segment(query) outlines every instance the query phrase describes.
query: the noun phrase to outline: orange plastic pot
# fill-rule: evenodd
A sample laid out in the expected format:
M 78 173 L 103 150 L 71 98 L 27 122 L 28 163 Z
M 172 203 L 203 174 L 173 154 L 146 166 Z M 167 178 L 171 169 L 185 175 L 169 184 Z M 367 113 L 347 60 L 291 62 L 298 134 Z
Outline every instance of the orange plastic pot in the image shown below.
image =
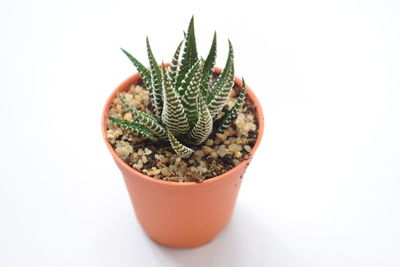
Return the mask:
M 247 95 L 254 102 L 258 124 L 258 136 L 249 158 L 224 174 L 217 176 L 200 183 L 192 182 L 181 183 L 164 181 L 147 176 L 135 170 L 121 160 L 107 140 L 106 135 L 106 121 L 108 117 L 107 113 L 113 100 L 119 92 L 128 90 L 132 84 L 137 84 L 142 80 L 137 72 L 117 87 L 106 102 L 102 116 L 102 131 L 104 140 L 123 176 L 136 214 L 138 220 L 149 237 L 160 244 L 172 247 L 185 248 L 201 246 L 213 240 L 227 225 L 231 216 L 244 173 L 260 143 L 263 133 L 264 127 L 262 110 L 259 102 L 251 89 L 247 87 Z M 241 86 L 241 80 L 236 77 L 235 82 Z M 215 72 L 220 73 L 222 69 L 216 68 Z

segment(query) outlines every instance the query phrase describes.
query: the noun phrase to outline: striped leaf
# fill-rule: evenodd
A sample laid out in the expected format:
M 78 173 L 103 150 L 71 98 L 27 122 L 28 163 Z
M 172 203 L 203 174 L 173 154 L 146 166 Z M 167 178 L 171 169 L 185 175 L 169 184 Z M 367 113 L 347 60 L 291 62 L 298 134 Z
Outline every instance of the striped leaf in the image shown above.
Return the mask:
M 152 80 L 150 71 L 134 57 L 129 53 L 125 50 L 121 48 L 121 49 L 124 53 L 130 60 L 136 68 L 140 74 L 143 80 L 145 85 L 149 92 L 150 99 L 153 106 L 154 108 L 156 104 L 156 97 L 154 94 L 154 92 Z
M 154 105 L 153 110 L 155 113 L 157 118 L 160 118 L 161 111 L 163 106 L 162 93 L 162 78 L 161 71 L 159 67 L 151 49 L 148 37 L 146 39 L 147 48 L 147 52 L 149 60 L 151 72 L 152 82 L 154 93 L 155 103 L 155 107 Z
M 177 88 L 177 91 L 180 96 L 182 96 L 186 93 L 185 92 L 189 86 L 198 69 L 198 65 L 202 59 L 200 59 L 194 64 L 186 74 L 179 88 Z
M 233 85 L 234 76 L 233 55 L 233 50 L 230 40 L 229 43 L 229 51 L 228 58 L 223 71 L 219 77 L 217 81 L 212 88 L 207 100 L 208 107 L 210 111 L 210 113 L 213 118 L 221 111 L 227 100 L 229 96 L 230 91 Z
M 185 35 L 185 47 L 183 53 L 182 59 L 179 68 L 177 79 L 175 84 L 176 88 L 179 88 L 186 74 L 190 69 L 196 62 L 198 59 L 196 44 L 194 26 L 194 17 L 192 17 L 190 21 L 187 33 Z
M 119 100 L 124 107 L 131 113 L 133 117 L 149 129 L 150 129 L 151 132 L 157 136 L 162 138 L 166 138 L 167 134 L 164 128 L 159 124 L 157 120 L 150 115 L 144 112 L 138 110 L 129 105 L 123 98 L 121 94 L 118 95 Z
M 195 144 L 200 144 L 204 142 L 208 137 L 212 131 L 213 123 L 211 115 L 203 98 L 200 94 L 198 97 L 198 119 L 195 125 L 190 132 L 189 135 L 194 141 Z
M 168 138 L 172 147 L 174 150 L 180 157 L 185 158 L 189 157 L 194 151 L 190 148 L 184 145 L 178 141 L 172 133 L 172 132 L 168 130 Z
M 211 80 L 214 67 L 216 61 L 217 51 L 217 40 L 216 33 L 215 31 L 212 43 L 207 57 L 204 64 L 203 73 L 203 77 L 201 83 L 201 92 L 205 98 L 208 94 L 209 84 Z
M 176 50 L 170 65 L 168 69 L 168 76 L 171 80 L 173 85 L 175 85 L 176 81 L 178 68 L 180 52 L 181 48 L 183 42 L 181 41 L 178 46 Z
M 170 79 L 166 73 L 165 67 L 164 65 L 162 69 L 163 85 L 163 93 L 164 105 L 162 110 L 162 114 L 161 116 L 163 124 L 175 134 L 177 135 L 184 134 L 188 131 L 189 127 L 188 121 L 186 116 L 184 107 L 179 96 L 174 88 Z
M 203 65 L 203 61 L 201 59 L 193 66 L 193 70 L 194 69 L 192 78 L 190 80 L 189 84 L 182 97 L 182 102 L 186 110 L 189 124 L 190 129 L 196 123 L 198 114 L 197 107 L 197 101 L 196 101 L 200 92 L 200 83 L 202 76 Z
M 110 120 L 118 126 L 123 128 L 142 137 L 148 138 L 151 139 L 155 139 L 155 137 L 151 131 L 145 126 L 144 125 L 137 122 L 130 121 L 123 119 L 114 117 L 110 117 Z
M 244 80 L 242 77 L 242 88 L 235 104 L 219 121 L 215 123 L 217 125 L 217 129 L 216 132 L 219 133 L 223 132 L 226 129 L 231 125 L 232 120 L 233 120 L 237 117 L 238 112 L 242 107 L 245 100 L 246 94 L 246 85 Z

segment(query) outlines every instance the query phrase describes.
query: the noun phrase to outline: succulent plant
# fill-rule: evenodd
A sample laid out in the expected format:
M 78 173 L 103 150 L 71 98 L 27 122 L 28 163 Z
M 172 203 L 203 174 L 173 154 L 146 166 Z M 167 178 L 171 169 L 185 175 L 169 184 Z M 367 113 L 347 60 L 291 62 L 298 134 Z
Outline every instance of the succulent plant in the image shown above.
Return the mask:
M 193 17 L 192 17 L 187 31 L 184 35 L 184 41 L 180 42 L 173 56 L 171 63 L 168 69 L 163 63 L 159 66 L 152 52 L 148 38 L 146 38 L 148 56 L 150 65 L 149 70 L 129 53 L 123 49 L 122 50 L 138 70 L 149 93 L 153 115 L 138 110 L 127 103 L 122 96 L 118 95 L 121 104 L 132 114 L 133 120 L 127 120 L 110 116 L 111 121 L 123 128 L 142 137 L 153 139 L 168 139 L 175 152 L 181 157 L 185 158 L 190 156 L 194 151 L 189 146 L 202 144 L 214 132 L 221 132 L 228 127 L 244 103 L 246 93 L 244 80 L 242 78 L 242 88 L 233 107 L 222 116 L 219 115 L 229 97 L 232 88 L 234 84 L 234 60 L 232 44 L 230 40 L 228 57 L 224 69 L 215 82 L 213 78 L 213 74 L 217 48 L 216 33 L 214 33 L 212 44 L 206 59 L 199 58 L 197 52 Z M 180 59 L 182 45 L 184 45 L 182 58 Z

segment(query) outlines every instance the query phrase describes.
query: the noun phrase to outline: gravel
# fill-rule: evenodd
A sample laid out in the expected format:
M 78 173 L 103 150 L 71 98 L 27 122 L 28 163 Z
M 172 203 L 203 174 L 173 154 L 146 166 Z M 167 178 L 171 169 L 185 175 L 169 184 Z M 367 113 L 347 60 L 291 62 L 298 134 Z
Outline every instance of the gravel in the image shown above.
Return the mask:
M 183 159 L 178 156 L 167 142 L 162 140 L 154 141 L 138 137 L 117 126 L 109 120 L 107 122 L 107 138 L 114 148 L 117 154 L 129 165 L 139 171 L 151 177 L 168 181 L 181 182 L 200 182 L 223 173 L 238 165 L 242 161 L 248 158 L 257 136 L 258 124 L 256 120 L 254 104 L 247 98 L 244 105 L 239 112 L 238 116 L 224 132 L 212 135 L 201 145 L 192 147 L 195 151 L 189 158 Z M 128 91 L 121 94 L 130 105 L 140 110 L 152 114 L 151 110 L 148 92 L 142 85 L 132 85 Z M 113 100 L 107 115 L 132 120 L 132 114 L 126 111 L 117 98 Z M 223 110 L 219 115 L 222 115 L 233 106 L 236 100 L 233 96 L 236 96 L 239 89 L 235 87 Z

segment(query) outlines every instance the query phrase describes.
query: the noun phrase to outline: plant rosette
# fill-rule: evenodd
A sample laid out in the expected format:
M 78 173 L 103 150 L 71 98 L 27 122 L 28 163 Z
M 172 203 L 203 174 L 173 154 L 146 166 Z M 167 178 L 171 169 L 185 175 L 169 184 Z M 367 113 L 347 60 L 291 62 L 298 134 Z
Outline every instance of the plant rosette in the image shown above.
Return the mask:
M 233 50 L 231 45 L 225 69 L 214 67 L 216 54 L 216 34 L 206 60 L 198 59 L 194 34 L 193 17 L 185 37 L 182 61 L 179 60 L 180 43 L 170 65 L 157 65 L 147 40 L 150 67 L 148 70 L 127 52 L 123 51 L 140 71 L 130 77 L 117 87 L 108 99 L 102 113 L 102 132 L 104 140 L 124 178 L 138 221 L 151 239 L 166 246 L 186 248 L 200 246 L 213 240 L 227 225 L 231 216 L 244 173 L 260 143 L 264 131 L 263 114 L 260 104 L 253 92 L 244 82 L 233 74 Z M 243 125 L 246 118 L 255 122 L 256 126 Z M 252 133 L 252 138 L 242 138 L 239 133 Z M 188 61 L 189 55 L 193 56 L 192 62 Z M 185 175 L 192 176 L 188 180 Z M 224 166 L 225 161 L 229 167 Z

